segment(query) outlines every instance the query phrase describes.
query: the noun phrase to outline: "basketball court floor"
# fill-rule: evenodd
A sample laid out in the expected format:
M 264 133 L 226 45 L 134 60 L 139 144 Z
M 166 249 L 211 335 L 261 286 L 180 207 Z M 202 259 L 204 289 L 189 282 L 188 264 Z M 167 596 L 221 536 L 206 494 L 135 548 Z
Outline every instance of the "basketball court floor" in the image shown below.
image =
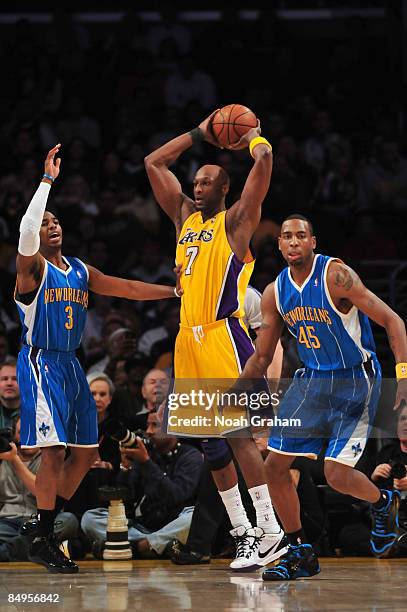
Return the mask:
M 321 559 L 321 574 L 310 579 L 281 583 L 264 583 L 259 573 L 234 574 L 229 570 L 227 560 L 212 561 L 210 565 L 196 566 L 175 566 L 169 561 L 117 561 L 113 562 L 91 561 L 79 562 L 81 572 L 76 575 L 49 574 L 46 570 L 29 563 L 2 563 L 0 567 L 0 612 L 68 610 L 73 612 L 106 610 L 115 611 L 171 612 L 180 610 L 237 612 L 253 610 L 257 612 L 348 611 L 407 611 L 407 559 L 377 560 L 362 558 L 329 559 Z M 43 603 L 30 602 L 29 594 L 40 599 L 50 595 Z

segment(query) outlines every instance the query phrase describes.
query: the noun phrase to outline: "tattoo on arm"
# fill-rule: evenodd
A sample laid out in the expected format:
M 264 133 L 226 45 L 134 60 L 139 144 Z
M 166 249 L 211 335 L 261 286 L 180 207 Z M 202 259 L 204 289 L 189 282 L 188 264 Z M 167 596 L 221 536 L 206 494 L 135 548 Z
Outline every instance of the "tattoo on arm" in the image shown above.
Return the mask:
M 341 266 L 336 272 L 335 276 L 334 283 L 337 287 L 343 287 L 346 291 L 350 291 L 353 285 L 357 283 L 357 277 L 353 279 L 351 272 L 345 268 Z
M 265 329 L 270 329 L 272 326 L 269 324 L 262 322 L 260 326 L 260 330 Z

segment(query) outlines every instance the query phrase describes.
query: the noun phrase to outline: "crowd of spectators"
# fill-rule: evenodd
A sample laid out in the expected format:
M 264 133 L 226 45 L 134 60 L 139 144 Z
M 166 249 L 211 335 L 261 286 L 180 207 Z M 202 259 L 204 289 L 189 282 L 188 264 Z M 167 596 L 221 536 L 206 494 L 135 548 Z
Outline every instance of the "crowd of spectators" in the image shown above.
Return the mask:
M 279 222 L 295 211 L 309 216 L 316 227 L 321 251 L 342 257 L 357 268 L 362 259 L 403 259 L 407 241 L 400 218 L 407 210 L 406 116 L 397 87 L 398 44 L 390 45 L 386 20 L 378 26 L 357 17 L 338 22 L 333 38 L 295 37 L 286 22 L 279 21 L 272 10 L 261 11 L 254 21 L 245 21 L 235 9 L 224 10 L 219 21 L 182 22 L 173 9 L 163 9 L 159 21 L 144 21 L 136 12 L 128 12 L 118 23 L 81 23 L 57 9 L 50 24 L 34 24 L 24 19 L 12 25 L 0 25 L 0 74 L 5 87 L 0 98 L 3 120 L 0 131 L 3 162 L 0 169 L 0 363 L 6 363 L 1 381 L 1 427 L 12 426 L 16 442 L 14 383 L 5 378 L 19 349 L 20 326 L 13 301 L 16 250 L 20 219 L 40 179 L 45 151 L 61 141 L 61 174 L 51 191 L 50 206 L 56 211 L 64 231 L 64 254 L 77 256 L 108 274 L 173 285 L 174 230 L 155 202 L 144 168 L 144 155 L 179 133 L 192 129 L 215 108 L 233 102 L 245 103 L 258 114 L 264 135 L 273 142 L 274 166 L 271 187 L 263 207 L 263 218 L 254 240 L 258 257 L 252 282 L 261 292 L 283 266 L 276 244 Z M 179 305 L 175 300 L 139 303 L 92 295 L 80 355 L 98 405 L 100 456 L 72 501 L 70 511 L 79 519 L 97 506 L 96 489 L 101 484 L 117 482 L 121 464 L 137 460 L 120 456 L 119 446 L 106 436 L 105 423 L 112 414 L 132 429 L 145 429 L 171 372 L 172 354 L 179 318 Z M 198 165 L 208 161 L 222 165 L 232 177 L 228 205 L 237 199 L 252 162 L 247 151 L 231 152 L 204 144 L 186 151 L 173 168 L 183 185 L 190 185 Z M 168 513 L 169 522 L 182 515 L 181 506 Z M 145 534 L 163 527 L 159 521 L 143 529 Z M 89 532 L 95 533 L 89 513 L 84 523 Z M 184 501 L 190 503 L 194 492 L 191 484 Z M 32 458 L 20 457 L 30 470 Z M 6 462 L 16 466 L 15 455 Z M 34 502 L 22 512 L 25 518 Z M 141 468 L 136 478 L 144 479 Z

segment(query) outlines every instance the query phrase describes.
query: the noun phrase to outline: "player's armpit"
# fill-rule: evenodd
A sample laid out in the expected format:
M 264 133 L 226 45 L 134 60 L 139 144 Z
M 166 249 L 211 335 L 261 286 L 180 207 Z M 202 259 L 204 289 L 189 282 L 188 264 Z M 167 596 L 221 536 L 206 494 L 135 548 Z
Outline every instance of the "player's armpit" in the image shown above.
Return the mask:
M 256 156 L 255 163 L 248 176 L 239 201 L 234 204 L 227 212 L 226 219 L 226 226 L 228 238 L 233 250 L 240 259 L 245 256 L 248 246 L 254 232 L 257 228 L 261 217 L 261 207 L 270 185 L 272 170 L 272 155 L 270 147 L 256 147 L 255 150 L 259 149 L 259 155 Z
M 382 300 L 367 288 L 355 272 L 345 264 L 333 262 L 328 271 L 328 288 L 332 299 L 339 298 L 343 298 L 347 300 L 376 323 L 386 329 L 390 347 L 395 357 L 396 363 L 403 362 L 407 362 L 407 343 L 406 330 L 404 322 L 395 311 L 394 311 Z
M 39 252 L 32 256 L 24 256 L 18 253 L 16 260 L 17 282 L 17 291 L 21 294 L 29 293 L 35 290 L 40 284 L 44 269 L 45 262 L 43 257 Z
M 345 299 L 378 324 L 385 327 L 389 317 L 398 316 L 390 307 L 364 285 L 357 273 L 344 263 L 335 261 L 330 264 L 327 277 L 328 290 L 332 299 Z

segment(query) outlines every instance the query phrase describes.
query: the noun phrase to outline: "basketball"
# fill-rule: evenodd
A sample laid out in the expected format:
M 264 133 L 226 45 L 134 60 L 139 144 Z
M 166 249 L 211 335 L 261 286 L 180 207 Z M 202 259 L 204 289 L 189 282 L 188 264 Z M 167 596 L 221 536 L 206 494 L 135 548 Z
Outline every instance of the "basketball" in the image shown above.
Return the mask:
M 230 104 L 217 111 L 213 118 L 211 123 L 213 131 L 213 135 L 221 147 L 228 148 L 235 145 L 246 132 L 253 128 L 257 127 L 258 122 L 256 116 L 248 107 L 238 104 Z M 238 148 L 245 148 L 248 144 L 244 144 Z

